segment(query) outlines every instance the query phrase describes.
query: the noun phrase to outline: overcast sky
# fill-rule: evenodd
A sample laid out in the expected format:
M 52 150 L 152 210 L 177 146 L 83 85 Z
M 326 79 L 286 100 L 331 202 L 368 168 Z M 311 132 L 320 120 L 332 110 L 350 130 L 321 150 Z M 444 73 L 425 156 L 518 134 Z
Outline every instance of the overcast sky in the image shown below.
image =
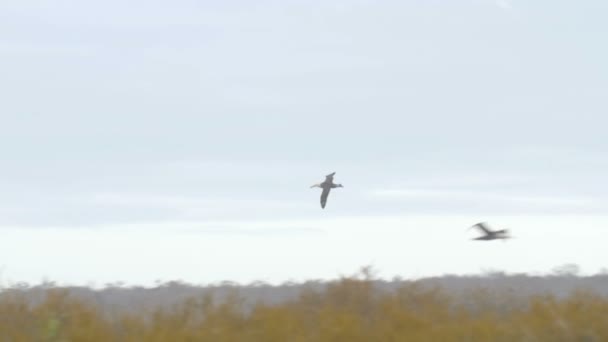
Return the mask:
M 4 279 L 35 281 L 45 278 L 74 283 L 115 281 L 146 283 L 163 278 L 205 281 L 332 277 L 372 262 L 384 275 L 420 276 L 498 268 L 510 271 L 542 272 L 572 261 L 591 273 L 599 269 L 608 252 L 599 242 L 608 237 L 607 137 L 608 48 L 606 44 L 608 5 L 605 1 L 524 0 L 418 0 L 148 1 L 2 0 L 0 6 L 0 258 Z M 511 228 L 517 239 L 504 244 L 472 242 L 466 228 L 480 220 Z M 308 188 L 332 171 L 345 187 L 332 192 L 326 210 L 319 208 L 319 190 Z

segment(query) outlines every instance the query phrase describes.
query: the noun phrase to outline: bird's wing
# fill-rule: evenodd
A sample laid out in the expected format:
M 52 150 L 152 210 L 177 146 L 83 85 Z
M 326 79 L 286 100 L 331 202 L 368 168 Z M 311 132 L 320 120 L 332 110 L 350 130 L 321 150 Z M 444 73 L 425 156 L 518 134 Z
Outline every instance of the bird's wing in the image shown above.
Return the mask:
M 325 182 L 331 183 L 333 182 L 333 178 L 336 172 L 334 172 L 326 176 L 326 178 Z
M 470 228 L 472 228 L 474 227 L 479 229 L 484 233 L 487 235 L 488 235 L 492 234 L 491 230 L 490 230 L 485 222 L 480 222 L 482 223 L 475 224 L 475 225 Z
M 321 206 L 322 208 L 326 208 L 325 207 L 329 193 L 330 193 L 331 188 L 327 187 L 325 188 L 324 188 L 322 193 L 321 196 L 321 201 L 320 199 Z

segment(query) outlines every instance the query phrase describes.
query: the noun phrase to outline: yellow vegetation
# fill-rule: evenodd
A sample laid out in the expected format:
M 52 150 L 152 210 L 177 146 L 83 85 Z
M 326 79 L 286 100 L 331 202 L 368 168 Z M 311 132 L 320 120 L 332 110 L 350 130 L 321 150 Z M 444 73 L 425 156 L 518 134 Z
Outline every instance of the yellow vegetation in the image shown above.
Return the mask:
M 66 290 L 48 288 L 43 300 L 34 303 L 18 291 L 7 291 L 0 296 L 0 341 L 142 341 L 281 342 L 330 341 L 334 342 L 385 341 L 608 341 L 608 299 L 586 292 L 577 292 L 559 300 L 552 296 L 536 296 L 518 299 L 516 295 L 498 294 L 482 289 L 471 291 L 467 298 L 453 298 L 439 289 L 422 287 L 415 284 L 405 285 L 396 291 L 384 292 L 377 289 L 369 277 L 359 278 L 353 277 L 331 282 L 323 291 L 303 290 L 298 299 L 273 305 L 258 304 L 244 309 L 242 299 L 236 294 L 216 304 L 211 296 L 190 299 L 175 307 L 159 309 L 152 312 L 109 314 L 93 304 L 88 304 L 72 298 Z

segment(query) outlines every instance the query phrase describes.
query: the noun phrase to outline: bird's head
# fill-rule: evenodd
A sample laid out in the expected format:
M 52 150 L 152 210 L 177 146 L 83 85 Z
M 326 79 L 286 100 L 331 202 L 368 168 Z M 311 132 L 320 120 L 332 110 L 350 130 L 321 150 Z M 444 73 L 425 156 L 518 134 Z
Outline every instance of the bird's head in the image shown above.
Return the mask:
M 343 188 L 343 185 L 341 184 L 336 184 L 336 187 Z

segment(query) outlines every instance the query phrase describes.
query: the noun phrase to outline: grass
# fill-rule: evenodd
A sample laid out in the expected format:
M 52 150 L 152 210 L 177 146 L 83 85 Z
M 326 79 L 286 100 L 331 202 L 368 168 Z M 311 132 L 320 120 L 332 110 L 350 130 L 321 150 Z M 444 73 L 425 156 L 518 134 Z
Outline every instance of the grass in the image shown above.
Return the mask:
M 589 291 L 577 291 L 563 297 L 540 294 L 525 296 L 482 288 L 469 289 L 466 299 L 451 294 L 438 287 L 422 286 L 414 282 L 403 285 L 392 291 L 384 291 L 375 286 L 374 280 L 369 272 L 358 275 L 341 278 L 327 283 L 323 289 L 303 286 L 295 298 L 270 305 L 262 302 L 246 305 L 236 286 L 234 292 L 220 301 L 210 294 L 190 298 L 172 306 L 110 313 L 97 303 L 75 298 L 68 289 L 49 287 L 44 289 L 39 300 L 32 301 L 27 292 L 7 289 L 0 294 L 0 341 L 241 341 L 245 342 L 364 341 L 608 341 L 608 299 Z

